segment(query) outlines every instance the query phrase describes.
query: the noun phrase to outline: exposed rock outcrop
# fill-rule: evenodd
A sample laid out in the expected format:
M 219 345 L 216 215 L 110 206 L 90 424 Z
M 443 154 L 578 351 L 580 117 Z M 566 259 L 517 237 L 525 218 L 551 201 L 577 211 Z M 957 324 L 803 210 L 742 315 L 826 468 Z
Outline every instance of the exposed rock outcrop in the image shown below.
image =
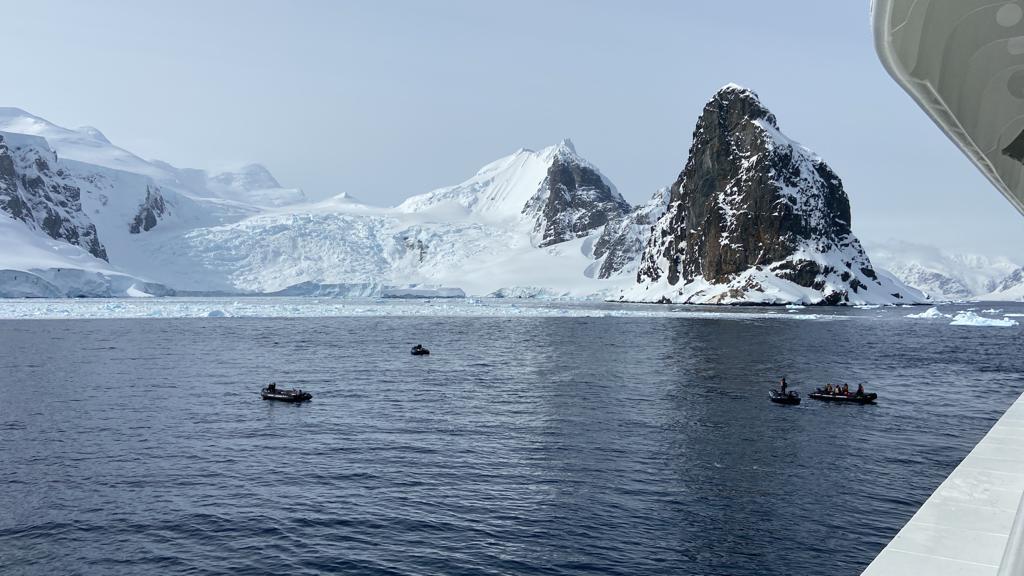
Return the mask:
M 107 259 L 106 249 L 100 241 L 95 225 L 82 210 L 80 188 L 73 184 L 73 180 L 60 165 L 57 157 L 42 138 L 0 133 L 0 210 L 55 239 L 79 246 L 98 258 Z
M 656 192 L 648 202 L 639 206 L 628 214 L 608 222 L 594 245 L 594 258 L 602 259 L 598 277 L 604 279 L 623 274 L 635 274 L 638 263 L 649 238 L 652 227 L 664 214 L 667 208 L 670 189 L 666 187 Z
M 167 205 L 158 187 L 147 186 L 147 191 L 146 196 L 139 208 L 138 212 L 129 226 L 129 233 L 136 234 L 150 230 L 156 227 L 161 217 L 167 213 Z

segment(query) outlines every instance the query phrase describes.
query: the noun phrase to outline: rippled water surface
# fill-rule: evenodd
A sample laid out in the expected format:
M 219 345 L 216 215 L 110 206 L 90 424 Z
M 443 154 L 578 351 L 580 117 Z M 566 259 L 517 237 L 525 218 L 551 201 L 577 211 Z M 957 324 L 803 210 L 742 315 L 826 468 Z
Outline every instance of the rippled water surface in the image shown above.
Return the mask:
M 851 317 L 828 321 L 752 317 L 486 318 L 429 317 L 253 318 L 0 321 L 0 486 L 0 574 L 350 573 L 355 574 L 858 574 L 1024 388 L 1024 329 L 953 327 L 947 321 L 909 320 L 903 308 L 844 312 Z M 766 391 L 782 374 L 801 392 L 825 381 L 867 382 L 882 398 L 877 406 L 832 406 L 808 400 L 796 408 L 769 404 Z M 314 401 L 299 406 L 260 401 L 258 389 L 269 380 L 313 391 Z M 431 357 L 411 357 L 407 349 L 419 341 L 433 350 Z

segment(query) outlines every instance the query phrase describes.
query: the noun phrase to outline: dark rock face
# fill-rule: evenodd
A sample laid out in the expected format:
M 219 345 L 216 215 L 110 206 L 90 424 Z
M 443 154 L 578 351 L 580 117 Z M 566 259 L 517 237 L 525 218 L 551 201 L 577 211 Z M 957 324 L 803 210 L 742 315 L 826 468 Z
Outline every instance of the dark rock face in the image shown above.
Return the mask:
M 159 188 L 147 186 L 147 193 L 145 198 L 132 222 L 130 223 L 129 230 L 130 234 L 138 234 L 144 231 L 148 231 L 152 229 L 158 224 L 159 218 L 167 212 L 167 206 L 163 197 L 160 192 Z
M 603 259 L 597 276 L 603 280 L 627 271 L 637 263 L 648 240 L 652 227 L 665 213 L 669 195 L 669 187 L 660 190 L 646 203 L 636 208 L 628 214 L 608 222 L 594 245 L 594 259 Z
M 0 134 L 0 210 L 57 240 L 80 246 L 97 258 L 107 259 L 106 249 L 99 240 L 96 227 L 82 210 L 80 189 L 72 183 L 72 179 L 61 168 L 57 168 L 57 157 L 51 150 L 37 146 L 13 147 L 7 145 L 4 135 Z
M 638 271 L 638 282 L 666 282 L 673 286 L 698 282 L 721 285 L 737 281 L 738 277 L 751 269 L 821 292 L 821 303 L 841 303 L 870 283 L 881 285 L 867 257 L 850 228 L 851 216 L 848 198 L 837 175 L 818 157 L 780 133 L 775 117 L 752 91 L 733 85 L 721 89 L 706 105 L 697 123 L 687 163 L 670 190 L 668 210 L 652 231 Z M 750 276 L 744 286 L 735 286 L 728 298 L 733 300 L 765 289 Z
M 535 217 L 534 233 L 538 236 L 538 246 L 545 247 L 588 235 L 592 231 L 603 226 L 611 220 L 624 217 L 632 208 L 591 165 L 577 156 L 570 142 L 565 141 L 558 147 L 540 190 L 523 208 L 523 213 Z

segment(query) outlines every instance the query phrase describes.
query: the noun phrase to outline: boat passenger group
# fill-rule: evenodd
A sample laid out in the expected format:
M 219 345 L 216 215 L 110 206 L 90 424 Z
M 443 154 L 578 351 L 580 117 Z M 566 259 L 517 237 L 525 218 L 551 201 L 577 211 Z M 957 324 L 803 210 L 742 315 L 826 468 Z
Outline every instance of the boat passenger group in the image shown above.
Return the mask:
M 859 384 L 856 391 L 852 394 L 850 393 L 848 384 L 843 384 L 842 388 L 837 385 L 835 387 L 829 382 L 822 390 L 821 388 L 822 393 L 831 395 L 853 397 L 857 398 L 865 396 L 865 392 L 863 384 Z
M 856 391 L 851 395 L 848 384 L 845 384 L 841 387 L 837 385 L 833 386 L 831 383 L 827 383 L 825 387 L 817 390 L 818 393 L 836 396 L 842 396 L 859 398 L 865 396 L 865 392 L 863 384 L 859 384 Z M 787 392 L 788 385 L 784 376 L 780 382 L 780 393 L 785 396 Z

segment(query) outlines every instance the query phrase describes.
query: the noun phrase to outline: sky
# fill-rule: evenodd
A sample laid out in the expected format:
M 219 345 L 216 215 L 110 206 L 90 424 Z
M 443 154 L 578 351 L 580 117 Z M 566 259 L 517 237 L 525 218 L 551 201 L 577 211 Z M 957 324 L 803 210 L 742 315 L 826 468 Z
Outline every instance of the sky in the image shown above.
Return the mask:
M 1024 259 L 1024 220 L 884 72 L 874 52 L 867 0 L 691 1 L 518 0 L 514 2 L 462 1 L 114 1 L 0 0 L 5 42 L 4 74 L 0 77 L 0 105 L 19 107 L 65 127 L 94 126 L 122 148 L 183 167 L 210 168 L 251 161 L 265 164 L 283 185 L 300 187 L 314 199 L 346 192 L 370 204 L 394 205 L 406 197 L 465 180 L 485 164 L 522 148 L 538 149 L 571 137 L 579 153 L 598 166 L 630 202 L 639 203 L 675 179 L 685 163 L 694 125 L 705 102 L 725 83 L 735 82 L 757 91 L 787 134 L 820 154 L 843 179 L 852 207 L 854 232 L 868 245 L 898 239 L 954 250 Z

